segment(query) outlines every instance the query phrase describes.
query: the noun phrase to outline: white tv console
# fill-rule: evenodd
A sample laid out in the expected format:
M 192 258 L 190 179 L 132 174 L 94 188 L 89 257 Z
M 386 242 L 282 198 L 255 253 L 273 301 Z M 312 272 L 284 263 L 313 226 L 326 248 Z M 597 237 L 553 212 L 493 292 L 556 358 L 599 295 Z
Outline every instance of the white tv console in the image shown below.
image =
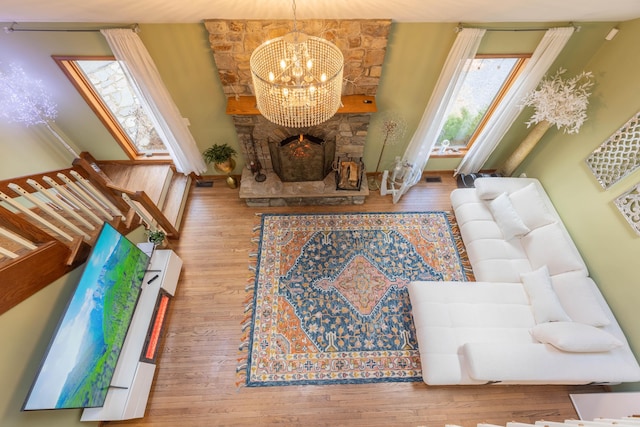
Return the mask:
M 161 289 L 173 297 L 175 292 L 183 261 L 171 250 L 155 250 L 152 255 L 148 269 L 142 286 L 142 290 L 127 333 L 103 407 L 84 408 L 80 421 L 98 421 L 123 420 L 143 417 L 155 372 L 155 363 L 140 360 Z

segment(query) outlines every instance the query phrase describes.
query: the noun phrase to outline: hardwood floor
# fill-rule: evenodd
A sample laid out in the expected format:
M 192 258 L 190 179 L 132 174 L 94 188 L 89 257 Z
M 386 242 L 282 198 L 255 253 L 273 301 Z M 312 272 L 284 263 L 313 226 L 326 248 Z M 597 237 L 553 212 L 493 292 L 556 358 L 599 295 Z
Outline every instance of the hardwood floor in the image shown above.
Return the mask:
M 250 275 L 248 269 L 253 225 L 258 223 L 257 212 L 364 212 L 450 210 L 449 193 L 455 186 L 455 180 L 447 175 L 441 183 L 419 183 L 397 204 L 393 204 L 390 196 L 370 195 L 364 205 L 333 207 L 322 206 L 249 209 L 238 197 L 238 189 L 228 189 L 223 181 L 216 181 L 213 188 L 194 188 L 186 209 L 181 239 L 172 246 L 183 260 L 184 265 L 177 293 L 170 306 L 167 331 L 145 419 L 106 425 L 165 426 L 246 426 L 250 425 L 323 426 L 443 426 L 448 423 L 472 427 L 479 422 L 502 424 L 509 421 L 531 422 L 542 419 L 556 421 L 577 417 L 567 394 L 575 392 L 602 392 L 605 388 L 598 386 L 468 386 L 431 387 L 421 383 L 385 383 L 324 386 L 238 387 L 236 373 L 245 286 Z

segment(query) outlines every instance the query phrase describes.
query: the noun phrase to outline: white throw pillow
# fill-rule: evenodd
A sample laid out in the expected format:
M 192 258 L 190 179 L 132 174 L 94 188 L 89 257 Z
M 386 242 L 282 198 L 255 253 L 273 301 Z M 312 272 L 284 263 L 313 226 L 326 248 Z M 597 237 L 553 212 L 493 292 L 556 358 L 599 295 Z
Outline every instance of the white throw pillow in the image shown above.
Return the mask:
M 568 238 L 558 223 L 553 223 L 533 230 L 521 239 L 522 246 L 526 253 L 532 268 L 536 269 L 546 265 L 551 276 L 567 272 L 587 269 L 581 259 L 577 257 L 574 251 L 567 240 Z
M 622 342 L 614 336 L 607 332 L 592 326 L 575 322 L 551 322 L 537 325 L 531 329 L 532 336 L 539 342 L 552 345 L 560 350 L 570 352 L 605 352 L 623 346 Z
M 556 221 L 556 219 L 550 212 L 543 199 L 540 195 L 534 183 L 528 185 L 508 195 L 516 211 L 528 228 L 532 230 Z
M 596 295 L 597 287 L 591 278 L 585 276 L 579 272 L 570 272 L 555 276 L 551 279 L 553 288 L 561 303 L 565 311 L 574 322 L 583 323 L 598 327 L 609 325 L 611 323 L 610 319 L 599 302 Z
M 507 194 L 503 193 L 489 202 L 489 208 L 496 222 L 502 233 L 505 240 L 510 240 L 515 237 L 520 237 L 528 233 L 530 230 L 524 223 L 514 208 Z
M 524 273 L 520 275 L 524 287 L 529 299 L 536 323 L 563 321 L 572 321 L 564 310 L 553 288 L 546 265 L 534 271 L 529 273 Z
M 474 185 L 478 198 L 485 200 L 490 200 L 494 199 L 500 195 L 501 193 L 505 192 L 505 187 L 504 180 L 496 177 L 497 178 L 486 178 L 478 179 L 474 181 Z

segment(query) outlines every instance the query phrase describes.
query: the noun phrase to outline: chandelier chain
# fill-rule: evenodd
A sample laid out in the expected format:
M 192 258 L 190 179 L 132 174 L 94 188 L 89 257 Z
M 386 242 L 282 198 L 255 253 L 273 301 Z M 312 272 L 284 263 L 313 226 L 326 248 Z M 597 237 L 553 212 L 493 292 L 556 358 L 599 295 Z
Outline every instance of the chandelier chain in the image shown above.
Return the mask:
M 292 2 L 293 20 L 293 32 L 296 33 L 297 33 L 297 24 L 296 7 L 297 9 L 296 1 L 294 0 Z

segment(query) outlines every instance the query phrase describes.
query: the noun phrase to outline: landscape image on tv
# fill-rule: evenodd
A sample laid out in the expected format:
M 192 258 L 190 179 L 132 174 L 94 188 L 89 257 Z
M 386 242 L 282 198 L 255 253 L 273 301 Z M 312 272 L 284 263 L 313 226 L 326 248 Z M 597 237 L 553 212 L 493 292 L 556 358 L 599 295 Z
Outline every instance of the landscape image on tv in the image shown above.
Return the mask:
M 105 223 L 86 263 L 82 276 L 52 339 L 40 369 L 22 409 L 29 410 L 98 407 L 103 405 L 130 322 L 141 290 L 141 286 L 150 257 L 110 225 Z

